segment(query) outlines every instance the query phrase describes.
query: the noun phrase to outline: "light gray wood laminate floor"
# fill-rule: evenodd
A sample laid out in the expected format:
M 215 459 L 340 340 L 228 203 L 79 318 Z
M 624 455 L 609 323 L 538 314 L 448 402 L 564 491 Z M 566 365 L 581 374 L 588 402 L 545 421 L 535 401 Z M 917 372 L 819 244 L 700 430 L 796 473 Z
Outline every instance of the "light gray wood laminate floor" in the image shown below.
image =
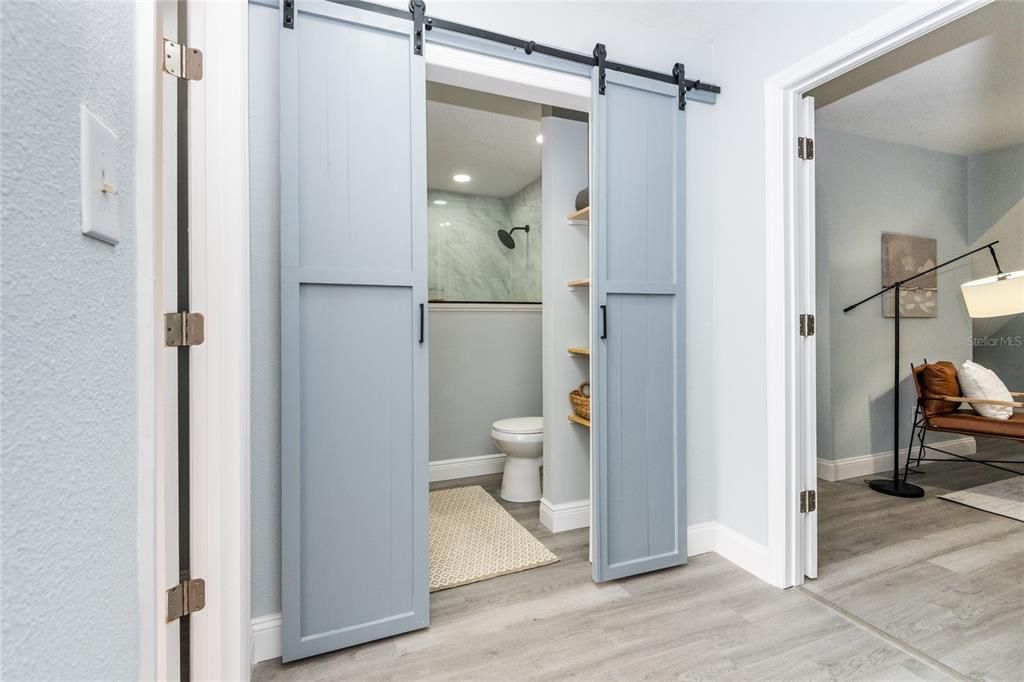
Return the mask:
M 431 625 L 428 629 L 289 664 L 269 660 L 256 667 L 256 680 L 329 680 L 352 679 L 436 680 L 633 679 L 814 679 L 925 680 L 954 678 L 1024 679 L 1024 524 L 935 498 L 937 494 L 984 483 L 1008 474 L 975 465 L 937 465 L 914 479 L 929 491 L 924 500 L 901 500 L 872 493 L 860 480 L 819 484 L 820 578 L 799 589 L 781 590 L 769 586 L 713 553 L 691 558 L 687 566 L 603 584 L 592 583 L 586 529 L 552 535 L 539 524 L 537 504 L 502 504 L 562 560 L 556 564 L 431 594 Z M 481 484 L 497 497 L 499 475 L 436 484 L 432 487 Z
M 804 588 L 968 678 L 1000 680 L 1024 680 L 1024 523 L 938 498 L 942 494 L 995 481 L 1014 474 L 974 464 L 936 463 L 923 466 L 922 473 L 909 478 L 927 491 L 924 499 L 885 498 L 866 489 L 861 478 L 831 483 L 819 481 L 819 579 L 807 582 Z M 979 452 L 994 458 L 1024 460 L 1024 446 L 979 441 Z

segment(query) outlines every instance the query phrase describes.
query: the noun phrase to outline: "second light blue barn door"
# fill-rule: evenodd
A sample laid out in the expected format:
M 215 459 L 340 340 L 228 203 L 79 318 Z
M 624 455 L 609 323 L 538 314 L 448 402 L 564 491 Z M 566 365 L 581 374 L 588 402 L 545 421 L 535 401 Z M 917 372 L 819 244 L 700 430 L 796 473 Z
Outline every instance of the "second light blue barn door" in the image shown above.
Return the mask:
M 591 125 L 592 351 L 592 428 L 594 524 L 593 576 L 599 582 L 686 563 L 686 543 L 684 363 L 685 113 L 679 108 L 677 86 L 608 70 L 603 80 L 595 67 Z
M 425 89 L 423 56 L 414 54 L 413 22 L 322 0 L 295 0 L 293 15 L 281 15 L 281 92 L 282 544 L 283 660 L 288 661 L 427 626 L 428 621 L 426 264 Z

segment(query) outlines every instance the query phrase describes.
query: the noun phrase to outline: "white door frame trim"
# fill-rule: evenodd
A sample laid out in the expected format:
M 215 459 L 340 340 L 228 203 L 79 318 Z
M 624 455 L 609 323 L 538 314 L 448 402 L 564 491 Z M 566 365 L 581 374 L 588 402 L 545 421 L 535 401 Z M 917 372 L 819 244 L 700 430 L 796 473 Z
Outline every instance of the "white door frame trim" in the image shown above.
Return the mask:
M 206 315 L 206 340 L 190 350 L 191 410 L 190 437 L 191 459 L 191 575 L 206 580 L 206 608 L 191 615 L 191 674 L 194 679 L 249 679 L 251 670 L 250 613 L 250 266 L 248 95 L 248 3 L 188 2 L 188 44 L 204 51 L 203 80 L 189 82 L 190 308 Z
M 177 145 L 178 127 L 176 83 L 162 71 L 164 37 L 177 40 L 179 35 L 177 6 L 173 0 L 162 0 L 156 3 L 139 3 L 135 13 L 135 146 L 136 302 L 138 471 L 137 492 L 137 544 L 139 607 L 139 679 L 177 680 L 180 676 L 180 623 L 166 623 L 166 590 L 179 581 L 177 390 L 178 359 L 175 351 L 163 344 L 163 313 L 175 308 L 177 285 Z
M 796 318 L 802 312 L 814 312 L 814 272 L 813 249 L 808 252 L 798 205 L 814 188 L 802 183 L 795 162 L 799 105 L 802 94 L 828 81 L 987 4 L 992 0 L 947 0 L 939 4 L 907 3 L 766 80 L 765 84 L 766 170 L 766 251 L 767 337 L 766 341 L 768 450 L 769 462 L 769 550 L 772 566 L 770 583 L 785 587 L 802 584 L 804 577 L 805 518 L 799 513 L 797 502 L 799 491 L 817 486 L 812 474 L 816 464 L 800 444 L 814 429 L 815 378 L 807 366 Z

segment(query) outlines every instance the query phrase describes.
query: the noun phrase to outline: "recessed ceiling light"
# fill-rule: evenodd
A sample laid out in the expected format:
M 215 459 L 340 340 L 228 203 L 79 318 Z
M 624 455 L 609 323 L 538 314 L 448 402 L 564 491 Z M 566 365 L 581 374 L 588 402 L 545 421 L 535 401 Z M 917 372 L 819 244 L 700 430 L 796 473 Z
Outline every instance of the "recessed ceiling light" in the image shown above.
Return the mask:
M 471 181 L 472 177 L 466 174 L 460 173 L 454 175 L 453 178 L 454 182 L 465 183 Z
M 542 144 L 544 139 L 543 134 L 538 134 L 535 139 L 538 144 Z
M 432 203 L 435 205 L 442 206 L 447 204 L 448 202 L 444 200 L 439 199 L 435 199 Z
M 441 226 L 451 226 L 451 222 L 447 222 L 447 221 L 441 223 Z

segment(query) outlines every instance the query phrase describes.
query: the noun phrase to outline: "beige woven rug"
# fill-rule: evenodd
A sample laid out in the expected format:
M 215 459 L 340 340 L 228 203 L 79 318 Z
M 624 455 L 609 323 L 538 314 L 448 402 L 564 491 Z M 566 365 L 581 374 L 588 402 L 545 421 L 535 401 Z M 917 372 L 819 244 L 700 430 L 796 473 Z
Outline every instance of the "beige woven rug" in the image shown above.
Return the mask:
M 429 581 L 431 592 L 476 582 L 557 562 L 559 558 L 552 553 L 480 486 L 431 491 L 429 495 L 429 554 L 430 558 Z

